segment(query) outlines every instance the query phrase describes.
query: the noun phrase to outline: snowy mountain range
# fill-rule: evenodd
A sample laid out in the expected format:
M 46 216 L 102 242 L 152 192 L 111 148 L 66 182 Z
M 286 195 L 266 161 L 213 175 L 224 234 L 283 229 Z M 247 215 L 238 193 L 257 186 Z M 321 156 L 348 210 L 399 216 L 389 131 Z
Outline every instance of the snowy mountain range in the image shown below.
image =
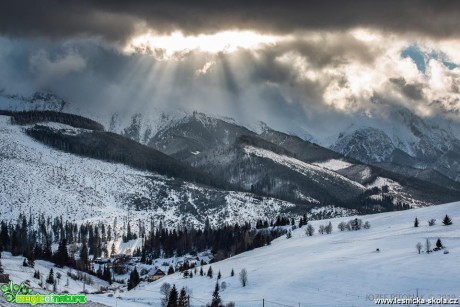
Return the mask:
M 368 122 L 368 126 L 351 125 L 348 129 L 340 133 L 336 141 L 329 146 L 333 150 L 366 163 L 370 163 L 384 168 L 393 171 L 408 175 L 414 175 L 414 170 L 423 170 L 431 172 L 437 177 L 441 174 L 459 183 L 460 175 L 460 141 L 456 136 L 455 131 L 447 127 L 442 127 L 438 123 L 422 118 L 403 108 L 396 108 L 391 111 L 386 120 L 377 119 L 372 122 Z
M 428 125 L 420 118 L 401 111 L 399 118 L 407 129 L 398 134 L 395 126 L 390 137 L 388 131 L 373 127 L 349 129 L 328 149 L 297 136 L 274 130 L 264 123 L 247 126 L 228 118 L 196 112 L 174 111 L 163 113 L 150 110 L 144 114 L 130 114 L 110 113 L 100 117 L 95 113 L 89 116 L 70 103 L 51 94 L 38 93 L 28 97 L 3 93 L 0 97 L 0 107 L 5 111 L 1 117 L 2 141 L 0 149 L 1 165 L 2 202 L 6 203 L 2 216 L 12 209 L 11 219 L 22 211 L 30 211 L 36 214 L 45 211 L 53 215 L 73 216 L 78 220 L 106 220 L 122 215 L 126 220 L 163 218 L 170 227 L 179 222 L 202 226 L 207 215 L 213 224 L 256 219 L 260 217 L 272 219 L 281 213 L 293 214 L 324 211 L 324 215 L 376 212 L 444 203 L 460 199 L 460 184 L 445 172 L 441 172 L 441 167 L 459 166 L 456 156 L 458 141 L 446 130 Z M 110 131 L 103 131 L 97 126 L 81 126 L 82 119 L 65 121 L 62 111 L 87 116 L 102 123 Z M 16 112 L 26 110 L 52 110 L 55 117 L 19 120 Z M 439 171 L 429 166 L 438 165 Z M 441 157 L 436 160 L 436 154 L 442 153 Z

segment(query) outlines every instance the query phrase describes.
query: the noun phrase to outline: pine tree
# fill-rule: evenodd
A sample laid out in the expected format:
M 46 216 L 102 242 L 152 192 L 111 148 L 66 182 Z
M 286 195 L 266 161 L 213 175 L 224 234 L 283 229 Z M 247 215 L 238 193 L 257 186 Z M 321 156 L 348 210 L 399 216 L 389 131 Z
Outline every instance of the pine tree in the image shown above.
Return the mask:
M 447 226 L 447 225 L 451 225 L 452 223 L 452 221 L 450 217 L 446 214 L 446 215 L 443 220 L 443 224 Z
M 80 253 L 80 258 L 83 263 L 84 267 L 84 270 L 87 270 L 89 261 L 88 260 L 88 250 L 85 239 L 83 242 L 83 244 Z
M 414 223 L 414 227 L 418 227 L 419 226 L 419 222 L 417 217 L 416 216 Z
M 28 259 L 27 257 L 28 265 L 29 267 L 34 268 L 35 264 L 35 258 L 34 253 L 32 250 L 29 254 Z
M 221 279 L 221 273 L 219 269 L 217 277 L 218 280 Z
M 207 275 L 208 277 L 213 278 L 213 271 L 211 265 L 208 270 Z
M 439 237 L 438 240 L 436 242 L 436 247 L 439 249 L 443 248 L 443 245 Z
M 204 276 L 203 268 L 201 266 L 200 269 L 200 273 L 199 271 L 200 276 Z
M 175 285 L 173 285 L 173 287 L 170 292 L 168 302 L 167 307 L 178 307 L 178 293 Z
M 10 242 L 10 235 L 9 237 L 7 222 L 6 224 L 3 220 L 1 223 L 0 236 L 0 241 L 1 249 L 3 250 L 7 250 L 9 246 Z
M 27 267 L 28 266 L 26 258 L 24 258 L 23 263 L 23 267 Z
M 43 258 L 46 260 L 51 260 L 52 256 L 52 251 L 51 244 L 52 246 L 51 238 L 46 238 L 45 241 L 45 243 L 43 251 Z
M 222 303 L 222 301 L 220 297 L 219 290 L 219 286 L 218 281 L 215 286 L 214 292 L 213 292 L 212 296 L 212 300 L 210 305 L 207 306 L 211 307 L 224 307 Z
M 185 288 L 183 287 L 180 292 L 177 306 L 180 307 L 189 307 L 187 294 Z
M 230 276 L 233 277 L 234 275 L 234 269 L 232 268 Z
M 69 257 L 67 249 L 67 241 L 66 239 L 62 239 L 59 244 L 58 249 L 54 256 L 54 261 L 57 265 L 62 267 L 68 263 Z
M 111 257 L 113 257 L 116 253 L 116 249 L 114 243 L 112 243 L 111 250 Z
M 50 284 L 54 284 L 54 273 L 52 268 L 51 268 L 47 279 L 46 280 L 47 283 Z
M 108 284 L 112 284 L 112 278 L 111 273 L 109 268 L 104 266 L 103 275 L 103 279 L 108 282 L 110 283 Z
M 174 269 L 170 264 L 167 274 L 170 275 L 175 273 Z
M 136 267 L 132 272 L 131 271 L 130 277 L 128 281 L 128 291 L 132 289 L 138 285 L 140 281 L 140 278 Z

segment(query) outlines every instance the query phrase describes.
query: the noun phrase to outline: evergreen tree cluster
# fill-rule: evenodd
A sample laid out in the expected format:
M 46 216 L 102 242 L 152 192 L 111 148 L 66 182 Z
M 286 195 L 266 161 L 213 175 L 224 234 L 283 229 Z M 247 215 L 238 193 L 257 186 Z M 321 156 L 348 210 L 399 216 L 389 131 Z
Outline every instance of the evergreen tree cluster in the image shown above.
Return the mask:
M 146 236 L 142 252 L 143 256 L 142 261 L 146 263 L 150 263 L 162 253 L 162 256 L 167 258 L 176 255 L 195 254 L 202 251 L 211 250 L 214 256 L 215 261 L 221 260 L 234 255 L 259 247 L 267 245 L 274 239 L 286 233 L 286 231 L 281 229 L 272 229 L 258 230 L 252 229 L 250 224 L 246 223 L 242 226 L 236 223 L 233 227 L 227 225 L 213 229 L 210 227 L 203 229 L 176 229 L 170 230 L 160 227 L 149 232 Z
M 11 252 L 15 256 L 21 255 L 25 257 L 24 265 L 32 267 L 36 258 L 53 262 L 59 267 L 68 266 L 93 275 L 108 281 L 112 282 L 111 270 L 104 266 L 100 266 L 96 272 L 88 257 L 93 254 L 95 258 L 110 255 L 109 248 L 112 253 L 116 252 L 115 246 L 108 246 L 108 242 L 118 237 L 127 240 L 137 238 L 137 233 L 133 231 L 129 223 L 127 223 L 127 232 L 120 235 L 109 226 L 102 223 L 96 224 L 87 223 L 81 224 L 64 221 L 62 217 L 49 218 L 42 214 L 35 218 L 31 215 L 20 214 L 17 223 L 1 221 L 0 226 L 0 249 Z M 270 244 L 272 240 L 285 234 L 287 230 L 276 227 L 256 230 L 252 228 L 250 223 L 226 225 L 213 229 L 208 222 L 204 229 L 187 228 L 165 229 L 160 221 L 159 227 L 155 229 L 153 221 L 150 226 L 151 230 L 147 233 L 144 225 L 139 225 L 140 232 L 145 238 L 143 248 L 135 250 L 134 255 L 141 256 L 141 262 L 151 264 L 154 258 L 189 254 L 194 255 L 198 253 L 210 250 L 213 254 L 213 261 L 217 261 L 239 253 Z M 294 222 L 280 215 L 272 224 L 288 224 Z M 191 265 L 185 263 L 178 269 L 182 271 L 192 269 Z M 134 275 L 130 285 L 134 288 L 138 279 Z M 57 250 L 53 253 L 51 248 L 53 244 L 58 244 Z M 116 273 L 117 265 L 111 269 Z M 200 268 L 200 275 L 205 275 Z M 171 268 L 173 273 L 176 268 Z
M 75 244 L 84 246 L 87 250 L 79 249 L 73 252 L 84 253 L 79 257 L 86 261 L 88 253 L 100 258 L 103 252 L 107 253 L 105 243 L 112 239 L 112 231 L 110 227 L 106 228 L 105 224 L 92 224 L 88 223 L 79 225 L 68 221 L 64 222 L 62 217 L 46 218 L 43 214 L 38 217 L 36 222 L 30 215 L 28 219 L 24 214 L 20 214 L 16 224 L 10 223 L 3 221 L 0 224 L 0 249 L 9 251 L 15 256 L 22 255 L 30 261 L 36 259 L 42 259 L 51 261 L 61 266 L 68 265 L 76 265 L 73 261 L 73 255 L 69 255 L 68 247 Z M 53 243 L 59 244 L 57 252 L 53 254 L 51 248 Z
M 169 292 L 163 293 L 167 295 L 167 300 L 166 307 L 188 307 L 190 306 L 189 299 L 189 295 L 184 287 L 181 290 L 179 294 L 175 285 L 173 285 L 173 286 L 169 291 Z

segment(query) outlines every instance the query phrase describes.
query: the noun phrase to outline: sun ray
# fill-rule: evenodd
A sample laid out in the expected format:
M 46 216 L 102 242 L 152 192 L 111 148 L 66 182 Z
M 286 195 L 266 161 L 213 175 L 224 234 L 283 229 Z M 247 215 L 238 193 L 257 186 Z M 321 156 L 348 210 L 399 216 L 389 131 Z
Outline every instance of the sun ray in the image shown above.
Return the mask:
M 241 49 L 256 49 L 262 47 L 260 46 L 275 44 L 283 39 L 281 37 L 263 34 L 251 31 L 225 31 L 212 34 L 202 34 L 194 36 L 187 36 L 180 32 L 174 32 L 168 35 L 158 35 L 152 32 L 149 32 L 132 38 L 125 48 L 125 52 L 130 53 L 141 53 L 150 54 L 161 59 L 170 59 L 185 53 L 198 50 L 203 52 L 215 54 L 221 52 L 231 53 Z

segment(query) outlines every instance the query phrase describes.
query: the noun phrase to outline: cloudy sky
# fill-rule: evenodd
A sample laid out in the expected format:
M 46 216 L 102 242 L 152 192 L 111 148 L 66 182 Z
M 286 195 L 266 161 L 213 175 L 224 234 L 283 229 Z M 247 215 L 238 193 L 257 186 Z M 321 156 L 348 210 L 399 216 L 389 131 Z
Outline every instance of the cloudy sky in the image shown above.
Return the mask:
M 131 113 L 168 108 L 191 109 L 234 117 L 243 122 L 262 120 L 279 129 L 311 132 L 316 135 L 330 135 L 360 118 L 385 117 L 391 108 L 404 107 L 423 117 L 460 122 L 460 1 L 390 1 L 353 0 L 317 1 L 135 1 L 115 0 L 45 1 L 5 0 L 0 3 L 0 88 L 5 93 L 31 93 L 37 90 L 51 91 L 85 108 Z

